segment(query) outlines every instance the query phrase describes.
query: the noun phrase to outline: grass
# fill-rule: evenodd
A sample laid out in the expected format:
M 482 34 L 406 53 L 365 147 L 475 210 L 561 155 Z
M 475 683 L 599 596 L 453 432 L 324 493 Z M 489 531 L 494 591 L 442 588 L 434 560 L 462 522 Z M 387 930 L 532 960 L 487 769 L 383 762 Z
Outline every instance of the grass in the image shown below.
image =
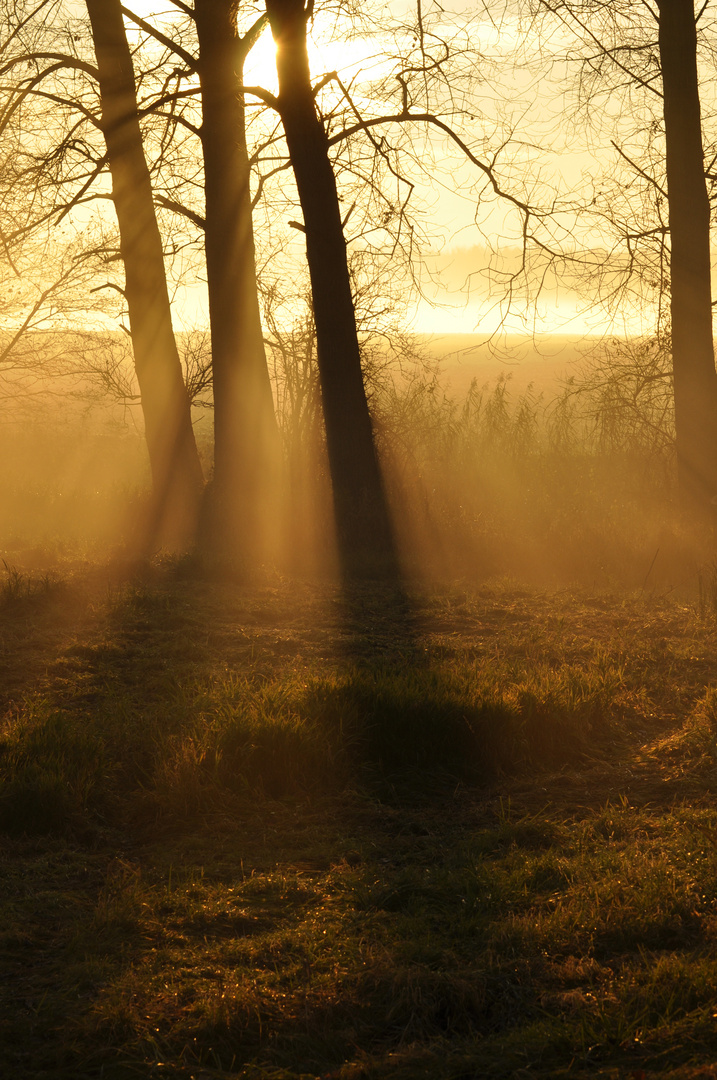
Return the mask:
M 175 577 L 167 566 L 128 579 L 89 569 L 59 586 L 3 594 L 0 776 L 0 1074 L 22 1079 L 159 1077 L 384 1080 L 478 1077 L 707 1077 L 717 1061 L 717 627 L 709 605 L 635 596 L 522 590 L 509 584 L 404 598 L 282 582 L 252 590 Z

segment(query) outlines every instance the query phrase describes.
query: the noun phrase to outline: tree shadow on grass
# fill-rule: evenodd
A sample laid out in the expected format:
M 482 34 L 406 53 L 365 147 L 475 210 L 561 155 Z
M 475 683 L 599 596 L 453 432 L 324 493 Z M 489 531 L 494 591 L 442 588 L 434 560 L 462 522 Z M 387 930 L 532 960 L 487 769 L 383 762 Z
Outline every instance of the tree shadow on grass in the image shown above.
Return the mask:
M 435 643 L 424 604 L 416 603 L 403 587 L 357 583 L 344 584 L 341 596 L 345 666 L 333 685 L 323 688 L 322 706 L 331 727 L 343 730 L 354 747 L 353 761 L 358 771 L 367 766 L 374 779 L 382 775 L 392 787 L 405 793 L 411 786 L 431 796 L 444 783 L 464 782 L 480 786 L 524 767 L 542 768 L 580 760 L 593 736 L 599 736 L 603 724 L 598 696 L 579 698 L 572 686 L 556 677 L 552 686 L 539 673 L 518 675 L 514 670 L 502 679 L 487 666 L 474 663 L 470 653 Z
M 341 586 L 340 609 L 344 632 L 343 648 L 345 657 L 349 662 L 363 664 L 375 663 L 423 666 L 427 661 L 427 654 L 422 639 L 422 628 L 414 601 L 402 584 L 364 583 L 347 581 Z
M 648 899 L 663 891 L 656 919 L 634 902 L 634 889 L 614 889 L 630 866 L 616 868 L 609 844 L 606 863 L 585 863 L 584 851 L 571 862 L 570 827 L 556 815 L 544 822 L 468 802 L 420 808 L 377 805 L 372 813 L 349 815 L 327 802 L 309 850 L 299 822 L 270 800 L 255 803 L 253 824 L 274 817 L 274 828 L 259 846 L 237 825 L 203 829 L 190 855 L 187 835 L 113 859 L 84 858 L 91 875 L 82 882 L 82 854 L 67 847 L 51 861 L 27 850 L 23 888 L 40 885 L 37 902 L 4 922 L 10 933 L 26 933 L 25 947 L 15 954 L 16 987 L 6 992 L 9 1039 L 1 1040 L 0 1059 L 13 1077 L 91 1077 L 227 1075 L 386 1077 L 517 1076 L 528 1045 L 540 1077 L 551 1078 L 595 1044 L 611 1067 L 632 1067 L 650 1052 L 650 1030 L 675 1011 L 710 1007 L 717 983 L 714 963 L 691 980 L 687 968 L 709 937 L 698 918 L 687 919 L 695 903 L 692 871 L 675 862 L 679 880 L 671 889 L 645 888 Z M 685 950 L 685 954 L 652 959 L 646 950 Z M 640 1026 L 640 1043 L 616 1032 Z M 698 873 L 706 882 L 714 872 L 714 859 Z
M 16 831 L 26 831 L 37 811 L 36 840 L 7 841 L 1 958 L 12 976 L 4 991 L 3 1068 L 14 1077 L 158 1076 L 190 1077 L 202 1068 L 219 1076 L 245 1068 L 274 1075 L 325 1074 L 350 1062 L 346 1075 L 492 1075 L 514 1075 L 523 1060 L 525 1027 L 548 1077 L 569 1060 L 568 1043 L 589 1020 L 591 1044 L 609 1043 L 614 1001 L 596 1014 L 590 973 L 573 1012 L 548 1016 L 539 980 L 551 949 L 569 958 L 594 952 L 699 945 L 707 918 L 690 917 L 697 895 L 686 870 L 684 891 L 666 888 L 662 922 L 626 908 L 635 886 L 606 894 L 605 907 L 559 918 L 555 898 L 568 892 L 575 873 L 580 903 L 601 887 L 602 868 L 580 856 L 572 870 L 565 865 L 572 846 L 590 854 L 604 837 L 613 860 L 618 827 L 632 830 L 632 807 L 592 822 L 580 845 L 561 811 L 548 822 L 490 805 L 483 788 L 458 798 L 429 784 L 429 778 L 506 774 L 518 762 L 557 763 L 580 750 L 588 723 L 596 722 L 606 701 L 564 697 L 535 688 L 510 696 L 511 687 L 444 669 L 422 644 L 421 618 L 401 595 L 376 596 L 364 587 L 321 610 L 323 622 L 282 641 L 320 656 L 337 630 L 337 650 L 314 676 L 297 667 L 293 652 L 276 652 L 279 603 L 270 598 L 240 600 L 246 618 L 217 637 L 216 612 L 202 591 L 160 583 L 128 586 L 112 605 L 104 631 L 69 648 L 54 697 L 34 704 L 22 738 L 4 745 L 0 763 L 26 784 L 24 805 L 14 789 Z M 588 797 L 576 772 L 573 801 L 583 815 L 606 802 L 608 771 Z M 715 860 L 696 865 L 708 905 Z M 429 798 L 405 800 L 397 776 Z M 707 980 L 697 1003 L 713 1001 L 714 983 Z M 622 1065 L 618 1042 L 605 1052 Z M 655 872 L 648 850 L 643 878 Z M 49 776 L 47 801 L 37 800 Z
M 523 766 L 539 767 L 578 761 L 604 721 L 602 690 L 576 693 L 570 680 L 523 676 L 520 686 L 483 668 L 446 659 L 425 647 L 421 615 L 403 590 L 361 584 L 339 593 L 295 595 L 297 590 L 239 590 L 231 597 L 224 590 L 166 576 L 150 581 L 132 581 L 119 590 L 91 635 L 66 649 L 56 665 L 55 692 L 29 703 L 2 748 L 0 759 L 0 826 L 8 831 L 84 835 L 107 826 L 144 831 L 158 820 L 188 823 L 226 806 L 241 814 L 239 803 L 256 795 L 292 799 L 356 789 L 430 793 L 457 780 L 477 785 Z

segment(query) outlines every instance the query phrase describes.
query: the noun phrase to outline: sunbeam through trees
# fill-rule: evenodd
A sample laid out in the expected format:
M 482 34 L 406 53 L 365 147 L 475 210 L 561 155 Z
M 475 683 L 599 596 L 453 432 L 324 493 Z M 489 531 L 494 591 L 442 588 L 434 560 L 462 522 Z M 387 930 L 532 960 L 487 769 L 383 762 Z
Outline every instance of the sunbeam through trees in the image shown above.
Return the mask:
M 0 1076 L 20 1080 L 308 1080 L 700 1079 L 717 1076 L 717 857 L 717 408 L 712 273 L 717 195 L 716 0 L 479 0 L 166 0 L 0 0 L 0 793 Z

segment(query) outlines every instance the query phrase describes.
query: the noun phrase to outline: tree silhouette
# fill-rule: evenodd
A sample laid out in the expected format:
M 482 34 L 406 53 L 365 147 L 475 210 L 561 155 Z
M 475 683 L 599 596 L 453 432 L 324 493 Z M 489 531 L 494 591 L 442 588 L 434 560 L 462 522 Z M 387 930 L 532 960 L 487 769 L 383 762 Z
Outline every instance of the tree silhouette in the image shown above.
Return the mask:
M 307 23 L 312 11 L 300 0 L 267 0 L 266 7 L 276 47 L 276 58 L 279 87 L 277 107 L 281 117 L 303 213 L 316 330 L 318 365 L 339 545 L 344 574 L 350 577 L 368 575 L 397 576 L 398 563 L 393 533 L 364 385 L 342 218 L 326 131 L 317 112 L 307 53 Z
M 211 359 L 214 409 L 214 471 L 202 528 L 202 546 L 216 554 L 236 556 L 256 562 L 266 555 L 269 527 L 268 505 L 277 483 L 279 445 L 258 300 L 250 182 L 252 167 L 247 144 L 243 73 L 245 60 L 267 22 L 264 14 L 241 37 L 238 31 L 236 0 L 198 0 L 192 13 L 188 11 L 196 33 L 197 47 L 193 51 L 125 8 L 125 14 L 185 65 L 185 74 L 199 77 L 202 119 L 200 128 L 192 130 L 200 137 L 204 170 L 204 217 L 175 200 L 160 196 L 161 204 L 186 216 L 204 232 L 211 340 Z M 171 103 L 173 120 L 177 122 L 179 94 L 164 93 L 159 99 L 164 108 Z
M 713 515 L 713 501 L 717 493 L 717 376 L 715 369 L 710 270 L 710 205 L 701 119 L 697 24 L 706 4 L 696 16 L 693 0 L 658 0 L 655 5 L 603 4 L 594 0 L 540 0 L 535 6 L 570 28 L 586 43 L 581 76 L 588 109 L 598 92 L 609 94 L 618 87 L 627 95 L 623 122 L 636 95 L 651 102 L 643 122 L 644 159 L 637 160 L 613 139 L 622 166 L 632 175 L 628 184 L 622 176 L 619 195 L 628 202 L 619 237 L 624 249 L 618 275 L 623 285 L 635 275 L 643 274 L 657 291 L 660 308 L 663 294 L 669 294 L 669 318 L 665 330 L 658 325 L 657 333 L 667 341 L 671 354 L 679 486 L 685 507 L 703 517 Z M 639 221 L 645 206 L 635 207 L 626 191 L 637 179 L 651 196 L 652 221 Z M 609 194 L 604 196 L 603 224 L 617 225 Z M 642 266 L 639 253 L 647 244 L 654 246 L 657 257 Z
M 190 407 L 172 325 L 161 240 L 155 214 L 150 176 L 144 154 L 136 100 L 134 73 L 119 0 L 87 0 L 96 58 L 101 105 L 101 129 L 105 139 L 112 184 L 112 196 L 120 233 L 120 249 L 125 271 L 124 294 L 127 304 L 153 480 L 154 506 L 150 541 L 163 540 L 186 542 L 195 532 L 203 481 L 190 415 Z
M 112 198 L 119 228 L 119 252 L 125 271 L 124 284 L 111 283 L 127 304 L 153 483 L 151 512 L 143 539 L 144 545 L 185 545 L 194 532 L 201 499 L 203 478 L 192 427 L 189 402 L 173 331 L 162 244 L 154 208 L 150 178 L 142 144 L 133 65 L 118 1 L 90 0 L 88 10 L 96 59 L 93 65 L 86 49 L 83 56 L 72 53 L 76 36 L 53 24 L 54 5 L 44 4 L 9 19 L 14 28 L 5 40 L 3 74 L 17 79 L 8 89 L 0 118 L 0 129 L 5 137 L 19 126 L 21 145 L 11 191 L 31 186 L 30 209 L 17 237 L 28 236 L 68 219 L 77 208 L 96 199 Z M 111 257 L 101 239 L 97 250 L 86 254 L 87 265 L 97 255 L 99 265 Z M 110 169 L 112 194 L 96 184 L 105 169 Z M 43 124 L 38 113 L 52 103 L 52 122 Z M 32 134 L 21 130 L 29 111 L 33 112 Z M 48 145 L 46 128 L 57 141 Z M 88 296 L 87 311 L 94 306 Z
M 676 436 L 679 478 L 683 492 L 690 501 L 703 508 L 717 495 L 717 376 L 714 356 L 710 256 L 710 208 L 705 176 L 697 66 L 697 38 L 693 0 L 658 0 L 659 24 L 659 47 L 662 75 L 670 239 L 670 300 Z

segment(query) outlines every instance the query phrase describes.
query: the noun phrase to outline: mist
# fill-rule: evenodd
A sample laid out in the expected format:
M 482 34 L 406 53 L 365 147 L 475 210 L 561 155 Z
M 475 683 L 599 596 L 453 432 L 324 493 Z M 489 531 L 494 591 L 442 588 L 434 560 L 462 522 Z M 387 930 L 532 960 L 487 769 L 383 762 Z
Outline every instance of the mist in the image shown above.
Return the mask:
M 623 1076 L 688 1080 L 715 1075 L 717 975 L 717 383 L 712 272 L 717 201 L 716 10 L 684 0 L 487 0 L 483 3 L 178 0 L 159 9 L 148 0 L 0 0 L 0 967 L 0 1075 L 22 1080 L 140 1076 L 231 1080 L 436 1080 Z
M 479 336 L 407 337 L 400 359 L 382 346 L 367 361 L 369 394 L 392 512 L 407 577 L 415 583 L 483 582 L 507 578 L 533 585 L 663 590 L 694 585 L 698 565 L 707 557 L 708 545 L 686 526 L 677 498 L 673 418 L 660 395 L 634 400 L 641 378 L 639 344 L 567 337 L 507 338 L 492 345 Z M 139 407 L 85 377 L 63 388 L 47 382 L 23 396 L 21 383 L 8 387 L 2 426 L 4 471 L 0 487 L 0 551 L 5 562 L 22 570 L 70 567 L 74 561 L 137 558 L 153 491 Z M 305 579 L 337 580 L 338 562 L 316 361 L 309 342 L 307 356 L 292 355 L 292 370 L 286 371 L 278 351 L 271 366 L 274 398 L 281 437 L 282 466 L 270 497 L 272 545 L 252 567 L 238 558 L 224 562 L 224 571 L 235 577 L 297 575 Z M 200 399 L 193 409 L 193 425 L 205 475 L 212 476 L 212 413 Z M 151 555 L 194 555 L 192 545 L 178 551 L 158 545 Z M 632 382 L 624 371 L 628 354 L 633 357 Z M 623 381 L 614 378 L 622 363 Z

